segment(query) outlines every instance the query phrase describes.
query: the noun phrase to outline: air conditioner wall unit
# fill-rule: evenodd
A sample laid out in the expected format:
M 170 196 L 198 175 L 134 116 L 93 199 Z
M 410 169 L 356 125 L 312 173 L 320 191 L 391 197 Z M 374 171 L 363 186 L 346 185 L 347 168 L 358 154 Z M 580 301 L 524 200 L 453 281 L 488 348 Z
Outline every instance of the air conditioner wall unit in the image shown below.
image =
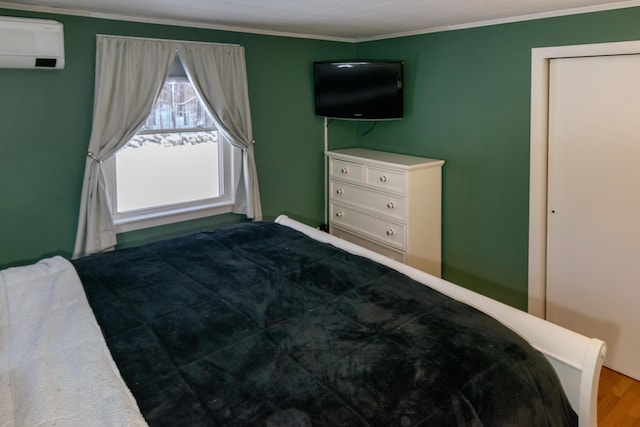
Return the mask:
M 50 69 L 63 69 L 65 64 L 63 24 L 57 21 L 51 20 L 34 19 L 0 16 L 0 68 L 27 68 Z

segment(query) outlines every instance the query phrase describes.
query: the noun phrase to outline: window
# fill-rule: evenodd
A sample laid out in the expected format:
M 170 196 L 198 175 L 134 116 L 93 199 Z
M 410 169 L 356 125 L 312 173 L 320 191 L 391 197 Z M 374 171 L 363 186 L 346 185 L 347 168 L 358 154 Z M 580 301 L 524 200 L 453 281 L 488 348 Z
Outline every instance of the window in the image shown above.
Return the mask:
M 118 151 L 108 166 L 113 215 L 118 232 L 128 231 L 231 211 L 233 202 L 231 182 L 233 178 L 232 152 L 235 150 L 223 141 L 208 112 L 200 100 L 176 57 L 173 69 L 165 82 L 159 97 L 144 125 L 128 143 Z

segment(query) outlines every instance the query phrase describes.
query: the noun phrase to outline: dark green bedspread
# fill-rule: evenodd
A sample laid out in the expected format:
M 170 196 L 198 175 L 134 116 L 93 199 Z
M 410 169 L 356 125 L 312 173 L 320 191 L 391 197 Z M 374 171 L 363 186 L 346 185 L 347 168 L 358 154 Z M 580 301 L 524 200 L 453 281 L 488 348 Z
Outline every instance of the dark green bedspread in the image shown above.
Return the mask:
M 149 425 L 184 426 L 359 426 L 547 426 L 577 425 L 577 420 L 547 359 L 497 321 L 385 267 L 312 240 L 294 230 L 272 223 L 250 222 L 220 230 L 87 257 L 73 261 L 115 361 Z

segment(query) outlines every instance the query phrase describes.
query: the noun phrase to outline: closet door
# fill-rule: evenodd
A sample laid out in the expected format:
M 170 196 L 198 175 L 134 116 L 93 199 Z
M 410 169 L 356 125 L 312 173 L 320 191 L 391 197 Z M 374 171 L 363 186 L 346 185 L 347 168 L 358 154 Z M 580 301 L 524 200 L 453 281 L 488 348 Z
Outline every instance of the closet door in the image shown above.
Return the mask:
M 609 346 L 605 365 L 640 380 L 640 55 L 611 56 L 553 59 L 550 65 L 548 204 L 547 221 L 547 319 L 583 334 L 605 340 Z

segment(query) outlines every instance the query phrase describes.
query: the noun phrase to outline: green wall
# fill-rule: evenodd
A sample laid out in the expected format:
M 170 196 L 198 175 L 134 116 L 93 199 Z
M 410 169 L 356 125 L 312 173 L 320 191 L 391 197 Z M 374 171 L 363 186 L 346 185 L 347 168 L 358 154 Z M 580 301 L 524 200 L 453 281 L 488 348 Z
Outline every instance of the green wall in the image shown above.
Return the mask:
M 323 221 L 323 120 L 313 115 L 311 61 L 341 58 L 388 58 L 405 60 L 406 119 L 380 123 L 368 134 L 370 124 L 334 121 L 329 126 L 330 148 L 357 146 L 444 159 L 443 190 L 443 277 L 523 309 L 527 306 L 527 282 L 530 67 L 531 47 L 640 39 L 640 7 L 354 44 L 33 13 L 0 9 L 0 15 L 60 19 L 65 25 L 66 68 L 62 71 L 0 69 L 0 204 L 0 267 L 23 264 L 54 253 L 69 257 L 73 248 L 83 168 L 91 125 L 96 34 L 109 34 L 236 43 L 245 45 L 260 187 L 265 219 L 284 213 L 313 225 Z M 228 215 L 121 235 L 118 242 L 125 246 L 242 220 L 239 216 Z
M 523 309 L 527 308 L 529 154 L 531 49 L 537 47 L 640 39 L 640 8 L 634 8 L 430 34 L 357 44 L 357 57 L 404 59 L 407 97 L 405 105 L 407 112 L 404 121 L 380 123 L 374 131 L 357 139 L 358 146 L 444 159 L 443 178 L 443 277 Z M 362 123 L 358 128 L 358 136 L 367 126 Z
M 59 254 L 70 258 L 74 245 L 84 164 L 91 128 L 93 101 L 96 34 L 106 34 L 242 44 L 245 48 L 250 99 L 264 219 L 273 219 L 282 212 L 316 226 L 323 221 L 323 120 L 313 115 L 312 61 L 354 56 L 354 44 L 335 42 L 107 20 L 0 9 L 0 15 L 53 19 L 63 22 L 65 34 L 66 66 L 62 71 L 0 69 L 0 268 L 29 263 L 46 256 Z M 130 246 L 162 237 L 182 234 L 242 220 L 245 216 L 225 215 L 155 229 L 138 231 L 119 236 L 119 246 Z M 348 142 L 353 143 L 352 125 L 342 134 Z

